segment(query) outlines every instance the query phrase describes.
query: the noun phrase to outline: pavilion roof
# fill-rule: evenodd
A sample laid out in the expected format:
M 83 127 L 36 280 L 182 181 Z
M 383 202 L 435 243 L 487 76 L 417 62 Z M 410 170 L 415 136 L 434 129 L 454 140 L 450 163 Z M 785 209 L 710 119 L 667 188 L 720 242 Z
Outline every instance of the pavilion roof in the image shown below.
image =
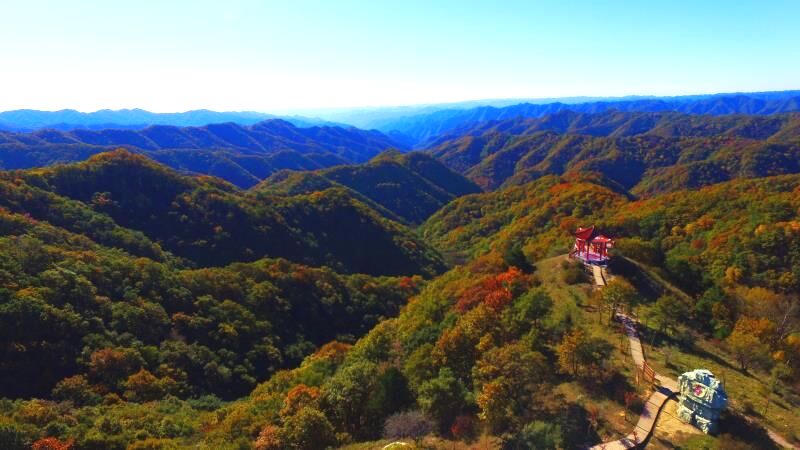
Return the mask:
M 583 240 L 590 240 L 592 236 L 594 233 L 595 229 L 594 225 L 585 228 L 580 226 L 577 230 L 575 234 L 576 237 Z

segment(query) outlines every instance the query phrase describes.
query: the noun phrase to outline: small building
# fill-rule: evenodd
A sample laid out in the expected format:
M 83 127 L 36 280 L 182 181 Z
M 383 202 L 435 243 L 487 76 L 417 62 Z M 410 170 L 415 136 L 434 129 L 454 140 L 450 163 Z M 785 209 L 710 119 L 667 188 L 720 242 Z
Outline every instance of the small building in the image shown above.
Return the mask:
M 714 377 L 713 373 L 705 369 L 698 369 L 693 371 L 684 373 L 678 378 L 680 394 L 677 413 L 680 420 L 695 426 L 705 433 L 715 434 L 718 430 L 718 423 L 721 412 L 725 409 L 728 403 L 728 397 L 719 380 Z
M 570 253 L 570 257 L 580 260 L 586 264 L 607 265 L 610 258 L 608 252 L 609 249 L 613 248 L 613 240 L 597 232 L 596 228 L 593 225 L 588 227 L 579 227 L 575 233 L 575 242 L 573 248 Z

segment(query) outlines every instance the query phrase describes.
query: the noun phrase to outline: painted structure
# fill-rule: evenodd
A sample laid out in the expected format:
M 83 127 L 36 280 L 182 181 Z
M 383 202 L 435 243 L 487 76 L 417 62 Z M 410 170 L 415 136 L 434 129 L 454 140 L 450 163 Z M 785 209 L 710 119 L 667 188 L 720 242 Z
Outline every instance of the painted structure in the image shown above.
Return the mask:
M 606 265 L 610 258 L 608 250 L 613 248 L 613 240 L 597 232 L 593 225 L 588 227 L 579 227 L 575 233 L 575 243 L 569 257 L 580 260 L 586 264 Z
M 718 430 L 718 423 L 720 415 L 727 405 L 728 401 L 727 395 L 719 380 L 709 371 L 704 369 L 699 369 L 684 373 L 678 379 L 680 395 L 677 413 L 680 420 L 695 426 L 707 434 L 715 434 Z

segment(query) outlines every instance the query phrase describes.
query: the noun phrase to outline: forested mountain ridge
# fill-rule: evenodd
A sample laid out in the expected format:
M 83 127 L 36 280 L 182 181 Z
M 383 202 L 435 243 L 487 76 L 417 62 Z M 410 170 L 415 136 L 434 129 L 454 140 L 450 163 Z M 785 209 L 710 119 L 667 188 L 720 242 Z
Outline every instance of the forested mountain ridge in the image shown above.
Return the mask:
M 403 226 L 382 217 L 341 189 L 329 189 L 304 195 L 290 196 L 259 195 L 256 199 L 226 182 L 210 177 L 192 177 L 181 175 L 142 156 L 121 150 L 93 156 L 85 162 L 9 173 L 24 185 L 80 202 L 76 209 L 83 211 L 88 205 L 98 218 L 109 217 L 120 226 L 140 232 L 166 250 L 204 266 L 255 260 L 266 256 L 286 258 L 301 263 L 329 266 L 344 272 L 361 272 L 375 274 L 434 274 L 443 267 L 438 255 Z M 47 219 L 48 208 L 41 207 L 35 200 L 27 203 L 28 197 L 21 197 L 14 212 L 33 214 L 37 218 Z M 76 232 L 79 222 L 73 221 L 69 226 Z M 41 194 L 52 202 L 65 202 Z
M 0 132 L 0 168 L 17 169 L 43 166 L 55 163 L 80 161 L 93 154 L 121 147 L 144 154 L 176 169 L 221 177 L 243 187 L 250 187 L 279 169 L 310 170 L 341 164 L 366 162 L 387 148 L 399 145 L 378 131 L 366 131 L 353 128 L 323 127 L 299 128 L 283 120 L 273 119 L 246 126 L 230 123 L 211 124 L 199 127 L 151 126 L 140 130 L 118 129 L 60 131 L 48 129 L 27 133 Z
M 800 168 L 797 163 L 800 152 L 800 116 L 796 113 L 766 116 L 700 116 L 675 113 L 626 113 L 613 111 L 597 114 L 588 114 L 565 111 L 538 119 L 515 119 L 498 122 L 485 122 L 450 138 L 442 137 L 442 142 L 428 151 L 453 169 L 462 173 L 485 189 L 495 189 L 503 185 L 522 184 L 547 174 L 598 172 L 639 196 L 687 188 L 693 188 L 741 177 L 758 177 L 798 172 Z
M 246 190 L 217 177 L 184 175 L 148 157 L 172 150 L 102 152 L 78 163 L 0 172 L 0 398 L 0 446 L 15 450 L 59 444 L 71 449 L 165 449 L 195 447 L 266 450 L 379 447 L 412 436 L 436 449 L 471 445 L 492 448 L 581 448 L 630 432 L 627 416 L 649 393 L 647 383 L 638 382 L 611 317 L 619 308 L 639 315 L 648 347 L 648 361 L 672 377 L 701 366 L 723 374 L 732 401 L 717 437 L 675 435 L 679 448 L 774 448 L 758 424 L 765 424 L 790 438 L 800 424 L 800 306 L 800 190 L 799 115 L 723 116 L 608 111 L 596 115 L 564 111 L 546 117 L 481 123 L 425 152 L 384 151 L 359 164 L 341 164 L 345 159 L 330 152 L 332 167 L 307 171 L 280 171 Z M 582 267 L 566 258 L 576 227 L 593 224 L 615 240 L 608 287 L 590 287 Z M 217 154 L 246 157 L 244 144 Z M 179 150 L 202 160 L 208 149 Z M 773 398 L 768 411 L 762 407 L 765 391 Z
M 460 196 L 481 191 L 476 185 L 426 154 L 415 152 L 405 154 L 395 151 L 388 151 L 377 156 L 367 163 L 359 165 L 346 165 L 310 172 L 290 172 L 286 171 L 275 174 L 253 189 L 257 191 L 289 194 L 293 195 L 311 192 L 336 186 L 346 187 L 392 213 L 389 217 L 396 216 L 409 223 L 420 223 L 447 203 Z

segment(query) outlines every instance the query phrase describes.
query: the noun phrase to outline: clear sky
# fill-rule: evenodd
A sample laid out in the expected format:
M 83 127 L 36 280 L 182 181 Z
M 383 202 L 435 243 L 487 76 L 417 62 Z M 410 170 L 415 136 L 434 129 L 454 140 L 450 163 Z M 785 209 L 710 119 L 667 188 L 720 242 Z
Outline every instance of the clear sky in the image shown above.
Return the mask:
M 0 0 L 0 110 L 23 108 L 48 109 L 74 108 L 84 111 L 138 107 L 161 112 L 193 109 L 283 111 L 288 109 L 451 102 L 471 99 L 575 96 L 666 95 L 719 92 L 800 89 L 800 0 L 528 1 L 410 0 L 249 1 L 93 0 L 74 1 Z

